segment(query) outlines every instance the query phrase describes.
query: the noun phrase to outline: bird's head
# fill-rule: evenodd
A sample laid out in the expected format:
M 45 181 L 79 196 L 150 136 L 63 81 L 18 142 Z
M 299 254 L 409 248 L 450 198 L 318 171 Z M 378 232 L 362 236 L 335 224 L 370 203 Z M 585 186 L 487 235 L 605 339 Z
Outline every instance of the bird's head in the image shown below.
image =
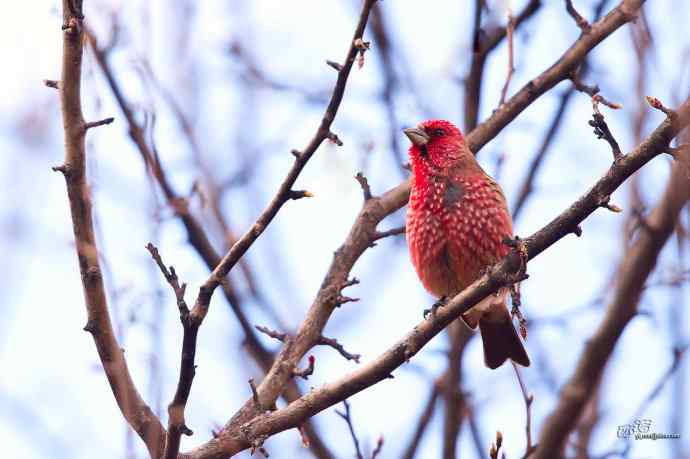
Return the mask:
M 440 168 L 447 166 L 462 158 L 462 154 L 469 153 L 463 135 L 455 125 L 445 120 L 428 120 L 421 123 L 416 127 L 403 129 L 411 144 L 409 151 L 409 159 L 414 171 L 420 165 L 424 170 L 429 167 Z

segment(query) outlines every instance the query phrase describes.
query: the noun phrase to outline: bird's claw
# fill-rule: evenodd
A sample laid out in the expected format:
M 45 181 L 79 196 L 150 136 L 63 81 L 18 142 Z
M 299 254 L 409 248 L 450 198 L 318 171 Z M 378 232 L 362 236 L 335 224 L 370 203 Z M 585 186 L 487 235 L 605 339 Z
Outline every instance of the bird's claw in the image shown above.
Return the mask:
M 424 319 L 427 319 L 429 315 L 430 315 L 434 316 L 439 308 L 444 306 L 447 304 L 448 298 L 445 296 L 443 296 L 434 303 L 430 309 L 426 309 L 423 311 L 423 315 Z

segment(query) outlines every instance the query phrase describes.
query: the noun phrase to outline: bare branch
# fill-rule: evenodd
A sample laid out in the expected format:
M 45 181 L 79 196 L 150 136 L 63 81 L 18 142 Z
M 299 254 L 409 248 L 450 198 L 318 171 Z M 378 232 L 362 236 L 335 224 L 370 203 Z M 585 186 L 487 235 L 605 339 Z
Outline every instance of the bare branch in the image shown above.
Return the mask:
M 681 163 L 674 163 L 666 190 L 658 205 L 647 219 L 647 223 L 654 231 L 643 231 L 632 247 L 628 248 L 626 256 L 620 266 L 618 280 L 611 302 L 607 308 L 606 316 L 594 334 L 589 340 L 572 376 L 565 385 L 556 408 L 546 420 L 535 453 L 529 458 L 536 459 L 552 458 L 555 451 L 560 451 L 566 439 L 583 410 L 624 328 L 637 313 L 637 308 L 646 280 L 656 264 L 658 255 L 675 228 L 680 211 L 690 198 L 690 179 Z M 690 115 L 690 100 L 687 100 L 679 110 L 666 118 L 660 127 L 638 146 L 634 152 L 622 158 L 621 163 L 630 163 L 631 157 L 647 147 L 650 137 L 656 137 L 660 143 L 657 147 L 667 142 L 677 134 L 679 128 L 686 126 Z M 662 126 L 670 127 L 671 131 L 666 133 Z
M 490 35 L 484 36 L 481 27 L 481 6 L 482 0 L 476 0 L 475 5 L 472 54 L 472 60 L 469 72 L 465 80 L 464 103 L 464 126 L 467 133 L 476 127 L 480 105 L 481 87 L 486 59 L 491 52 L 495 50 L 506 36 L 508 28 L 500 27 L 492 30 Z M 520 13 L 515 18 L 515 29 L 537 12 L 542 4 L 542 0 L 530 0 Z
M 659 395 L 668 381 L 670 380 L 672 375 L 678 370 L 683 358 L 687 352 L 689 346 L 687 345 L 680 347 L 676 347 L 672 349 L 672 359 L 671 363 L 665 372 L 661 376 L 648 395 L 644 399 L 635 412 L 633 419 L 638 419 L 643 415 L 647 408 Z
M 568 105 L 571 100 L 575 90 L 574 86 L 565 91 L 561 96 L 559 106 L 554 115 L 550 125 L 545 134 L 540 147 L 535 155 L 532 159 L 528 168 L 528 172 L 520 188 L 520 190 L 513 206 L 513 220 L 517 220 L 529 195 L 533 190 L 533 184 L 539 171 L 544 159 L 549 151 L 551 143 L 555 138 L 563 119 Z M 594 16 L 595 20 L 599 20 L 603 12 L 606 0 L 600 0 L 595 9 Z M 587 73 L 589 66 L 585 59 L 580 66 L 578 73 L 573 72 L 577 79 L 582 77 Z M 574 234 L 581 235 L 581 229 Z
M 158 184 L 168 203 L 182 222 L 185 228 L 189 242 L 203 260 L 208 269 L 212 272 L 221 262 L 221 258 L 213 246 L 203 226 L 190 210 L 187 201 L 173 187 L 156 153 L 147 141 L 143 127 L 136 120 L 134 109 L 127 101 L 108 60 L 107 50 L 99 47 L 95 35 L 86 29 L 86 34 L 93 51 L 96 63 L 102 71 L 128 125 L 128 131 L 146 166 Z M 245 336 L 244 344 L 264 372 L 268 372 L 275 357 L 263 346 L 241 306 L 240 299 L 231 280 L 225 277 L 218 280 L 223 293 Z M 312 449 L 322 458 L 332 456 L 327 450 L 311 424 L 307 421 L 303 426 L 309 433 L 312 440 Z M 282 394 L 288 402 L 299 398 L 301 394 L 296 384 L 291 379 Z M 57 167 L 61 172 L 69 173 L 69 165 Z M 301 153 L 295 150 L 297 157 L 302 158 Z
M 555 138 L 558 130 L 564 117 L 567 106 L 575 90 L 571 88 L 561 95 L 559 106 L 555 113 L 537 152 L 531 160 L 527 170 L 527 174 L 520 188 L 513 206 L 513 220 L 515 221 L 521 213 L 529 195 L 532 193 L 535 179 L 552 142 Z
M 189 309 L 184 299 L 186 284 L 180 284 L 177 274 L 172 266 L 168 269 L 165 265 L 156 247 L 150 241 L 146 247 L 174 292 L 180 314 L 180 320 L 183 327 L 183 343 L 182 347 L 180 371 L 177 388 L 174 397 L 168 407 L 168 413 L 169 417 L 163 459 L 175 459 L 178 455 L 182 434 L 189 436 L 193 435 L 193 431 L 186 425 L 184 413 L 195 374 L 196 367 L 194 362 L 196 350 L 196 340 L 200 323 L 191 319 Z
M 609 144 L 613 153 L 614 161 L 617 161 L 621 159 L 623 155 L 619 145 L 609 128 L 603 116 L 595 106 L 595 109 L 592 118 L 594 118 L 587 123 L 594 128 L 594 133 L 598 139 L 605 139 Z
M 591 86 L 582 82 L 579 75 L 575 72 L 570 75 L 570 79 L 575 89 L 590 96 L 595 107 L 600 103 L 601 103 L 613 109 L 618 109 L 623 108 L 621 104 L 609 101 L 600 94 L 600 88 L 596 85 Z M 595 110 L 598 114 L 598 110 L 596 107 Z
M 65 139 L 65 162 L 63 166 L 58 166 L 53 169 L 62 172 L 66 182 L 76 249 L 88 319 L 84 329 L 92 335 L 100 360 L 116 401 L 124 417 L 145 443 L 151 457 L 159 457 L 163 451 L 164 429 L 159 419 L 141 397 L 132 379 L 122 350 L 115 335 L 109 313 L 102 276 L 94 230 L 89 187 L 86 177 L 85 123 L 81 103 L 81 69 L 84 44 L 81 2 L 63 0 L 63 47 L 62 70 L 59 87 Z M 51 83 L 45 83 L 51 87 L 58 86 Z
M 356 363 L 360 363 L 361 354 L 353 354 L 346 351 L 342 344 L 339 343 L 336 339 L 323 336 L 320 336 L 315 343 L 318 345 L 322 345 L 329 346 L 333 348 L 339 352 L 345 359 L 355 361 Z
M 446 357 L 447 363 L 446 370 L 439 380 L 442 399 L 444 403 L 444 415 L 442 433 L 442 459 L 456 459 L 458 455 L 458 441 L 463 421 L 466 404 L 465 395 L 462 389 L 462 372 L 464 351 L 472 335 L 465 330 L 460 322 L 455 322 L 447 328 L 449 347 Z
M 253 402 L 255 405 L 256 409 L 260 412 L 264 410 L 262 405 L 261 404 L 259 396 L 255 382 L 253 378 L 249 378 L 248 383 L 251 389 Z
M 308 377 L 313 374 L 315 365 L 315 357 L 311 354 L 308 359 L 308 366 L 304 369 L 301 370 L 293 369 L 293 375 L 300 377 L 308 381 Z
M 373 240 L 376 241 L 387 237 L 405 234 L 406 228 L 405 226 L 400 226 L 402 227 L 399 227 L 384 231 L 376 231 L 376 232 L 373 237 Z
M 330 131 L 331 124 L 334 120 L 343 97 L 348 77 L 356 56 L 361 50 L 361 40 L 371 8 L 376 0 L 366 0 L 343 68 L 338 74 L 338 78 L 329 103 L 317 132 L 307 146 L 295 160 L 294 164 L 279 188 L 277 193 L 252 226 L 232 247 L 215 268 L 200 290 L 192 313 L 197 314 L 203 318 L 206 314 L 211 296 L 222 280 L 271 222 L 285 202 L 289 199 L 291 189 L 302 170 L 324 140 L 328 139 L 339 145 L 343 145 L 335 134 Z
M 351 413 L 350 406 L 347 400 L 343 400 L 343 404 L 345 408 L 345 412 L 340 412 L 336 410 L 336 414 L 346 421 L 351 437 L 355 447 L 356 459 L 364 459 L 361 451 L 358 438 L 354 430 L 353 422 L 351 417 Z
M 413 459 L 420 444 L 422 438 L 433 415 L 437 400 L 440 392 L 438 383 L 434 382 L 431 393 L 419 419 L 410 443 L 402 456 L 403 459 Z
M 46 87 L 54 89 L 59 90 L 59 81 L 55 80 L 44 79 L 43 82 Z
M 343 67 L 342 65 L 336 62 L 328 60 L 326 60 L 326 64 L 334 69 L 339 72 L 342 71 Z
M 505 103 L 505 101 L 509 85 L 515 70 L 514 63 L 514 42 L 513 38 L 515 26 L 515 20 L 512 14 L 512 11 L 508 10 L 508 17 L 506 31 L 508 50 L 508 68 L 505 82 L 501 92 L 501 96 L 499 102 L 499 107 Z
M 84 123 L 84 129 L 87 130 L 96 127 L 111 124 L 114 120 L 113 116 L 96 121 Z
M 149 242 L 146 247 L 149 252 L 161 271 L 169 285 L 171 286 L 176 297 L 178 308 L 180 312 L 180 316 L 185 318 L 189 315 L 189 310 L 184 299 L 184 296 L 186 288 L 186 284 L 184 283 L 180 285 L 178 277 L 175 270 L 171 265 L 169 271 L 163 262 L 158 250 L 153 244 Z
M 569 15 L 573 18 L 577 25 L 582 31 L 584 33 L 588 33 L 591 27 L 587 20 L 575 9 L 573 5 L 572 0 L 565 0 L 566 8 Z
M 503 437 L 501 432 L 497 430 L 495 440 L 492 444 L 489 451 L 489 455 L 490 459 L 498 459 L 501 446 L 502 446 Z
M 382 435 L 378 437 L 376 445 L 373 451 L 372 452 L 371 459 L 375 459 L 378 457 L 382 450 L 384 443 L 384 439 Z
M 359 183 L 362 189 L 364 200 L 366 201 L 372 198 L 373 196 L 367 179 L 363 174 L 362 172 L 358 172 L 355 176 L 355 178 Z
M 282 342 L 285 342 L 288 338 L 287 334 L 285 333 L 281 333 L 274 330 L 272 330 L 267 327 L 256 325 L 255 328 L 259 331 L 267 335 L 268 336 L 278 340 Z
M 343 345 L 339 343 L 336 339 L 323 336 L 320 336 L 315 343 L 317 345 L 322 345 L 331 347 L 338 351 L 345 359 L 354 361 L 358 364 L 361 356 L 360 354 L 353 354 L 346 351 Z M 256 329 L 265 334 L 284 343 L 288 342 L 291 338 L 285 333 L 278 332 L 267 327 L 257 325 Z M 354 299 L 348 299 L 351 301 L 357 301 Z
M 146 136 L 143 128 L 136 119 L 134 111 L 132 107 L 125 98 L 121 86 L 115 78 L 115 74 L 108 61 L 106 51 L 99 47 L 95 35 L 87 29 L 86 34 L 94 54 L 95 60 L 102 71 L 121 110 L 127 123 L 129 135 L 136 146 L 146 166 L 158 184 L 168 203 L 182 222 L 187 233 L 187 238 L 211 271 L 220 263 L 221 258 L 216 251 L 203 227 L 190 211 L 187 201 L 179 193 L 175 191 L 156 153 L 146 140 Z M 264 370 L 271 366 L 272 356 L 261 344 L 243 310 L 240 306 L 239 297 L 230 279 L 224 279 L 222 286 L 223 292 L 244 333 L 247 346 L 253 356 Z
M 501 287 L 512 283 L 515 275 L 524 264 L 523 258 L 515 249 L 494 268 L 452 299 L 432 317 L 421 322 L 409 333 L 385 352 L 352 373 L 309 393 L 282 409 L 252 419 L 242 424 L 242 434 L 231 429 L 220 440 L 205 447 L 222 454 L 234 454 L 250 446 L 251 440 L 299 426 L 305 419 L 390 376 L 391 372 L 409 360 L 427 343 L 464 312 L 476 303 Z M 642 143 L 619 161 L 614 163 L 602 178 L 586 193 L 558 217 L 524 241 L 527 258 L 532 259 L 569 233 L 599 207 L 599 196 L 609 195 L 631 175 L 645 164 L 665 150 L 669 141 L 690 122 L 690 98 L 678 110 L 674 120 L 667 119 Z M 305 325 L 303 325 L 290 346 L 285 347 L 278 359 L 288 350 L 292 353 L 311 346 L 302 340 Z M 314 330 L 313 322 L 323 315 L 308 315 L 310 331 Z M 384 195 L 379 201 L 395 199 L 392 195 Z M 552 447 L 544 451 L 555 451 Z
M 580 65 L 590 51 L 603 40 L 620 27 L 631 20 L 634 14 L 646 0 L 624 0 L 608 14 L 599 21 L 593 24 L 590 33 L 581 35 L 571 47 L 548 69 L 538 76 L 530 81 L 485 121 L 476 127 L 467 137 L 468 144 L 471 150 L 476 153 L 533 101 L 560 82 L 569 78 L 572 71 Z
M 531 423 L 531 406 L 534 400 L 534 396 L 528 393 L 526 386 L 523 380 L 519 369 L 515 363 L 511 361 L 513 367 L 520 387 L 525 405 L 526 415 L 526 423 L 525 427 L 526 435 L 526 450 L 523 458 L 528 456 L 534 451 L 534 446 L 532 440 Z

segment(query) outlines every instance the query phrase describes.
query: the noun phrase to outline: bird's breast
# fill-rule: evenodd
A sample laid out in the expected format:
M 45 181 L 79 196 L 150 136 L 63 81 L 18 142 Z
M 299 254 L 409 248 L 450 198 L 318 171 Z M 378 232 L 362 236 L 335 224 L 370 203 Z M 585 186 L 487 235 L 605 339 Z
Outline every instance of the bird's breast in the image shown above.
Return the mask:
M 457 289 L 461 289 L 475 280 L 483 269 L 501 259 L 510 250 L 503 242 L 504 238 L 512 235 L 512 225 L 504 200 L 495 183 L 469 179 L 436 180 L 425 190 L 412 190 L 407 217 L 407 238 L 413 263 L 427 290 L 431 290 L 433 280 L 450 276 L 443 271 L 448 269 L 457 280 Z

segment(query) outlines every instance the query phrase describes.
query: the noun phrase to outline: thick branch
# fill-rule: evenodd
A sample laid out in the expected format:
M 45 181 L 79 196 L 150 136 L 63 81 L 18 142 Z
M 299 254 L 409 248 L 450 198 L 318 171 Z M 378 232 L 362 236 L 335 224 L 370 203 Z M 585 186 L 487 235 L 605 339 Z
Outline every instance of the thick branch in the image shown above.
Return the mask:
M 623 0 L 620 4 L 599 21 L 593 24 L 589 33 L 581 35 L 571 47 L 548 69 L 540 75 L 529 82 L 495 112 L 489 119 L 477 126 L 467 138 L 471 150 L 476 153 L 534 100 L 563 80 L 568 79 L 573 70 L 577 68 L 591 50 L 612 33 L 624 24 L 632 20 L 634 14 L 646 0 Z
M 690 122 L 690 98 L 677 110 L 672 119 L 668 118 L 657 127 L 654 132 L 631 152 L 613 164 L 607 172 L 592 188 L 561 214 L 543 228 L 523 241 L 524 249 L 521 254 L 514 250 L 494 268 L 452 299 L 431 318 L 420 323 L 409 333 L 380 356 L 340 379 L 314 390 L 280 410 L 255 417 L 247 422 L 240 424 L 236 415 L 219 438 L 191 453 L 191 457 L 219 458 L 234 454 L 249 447 L 253 439 L 260 438 L 300 425 L 304 420 L 360 391 L 389 377 L 392 372 L 410 359 L 437 334 L 476 303 L 505 285 L 510 285 L 524 264 L 523 255 L 532 259 L 569 233 L 599 207 L 603 196 L 608 196 L 636 171 L 656 156 L 664 152 L 672 138 Z M 303 324 L 294 342 L 284 348 L 278 358 L 278 362 L 286 362 L 288 356 L 309 347 L 306 342 L 309 332 L 317 331 L 317 326 L 311 321 L 322 321 L 329 316 L 315 304 L 308 315 L 307 324 Z M 261 386 L 267 394 L 266 385 L 278 379 L 276 375 L 270 374 Z M 381 203 L 392 198 L 389 194 L 369 201 Z
M 83 27 L 80 1 L 63 0 L 63 49 L 62 72 L 59 89 L 65 138 L 65 164 L 55 168 L 63 173 L 66 181 L 76 247 L 88 319 L 84 329 L 92 334 L 105 373 L 119 407 L 124 417 L 145 443 L 151 457 L 158 458 L 162 452 L 164 431 L 160 421 L 141 397 L 132 380 L 123 352 L 115 336 L 109 314 L 94 231 L 89 187 L 86 180 L 85 122 L 82 113 L 80 93 L 81 85 L 81 69 L 83 50 Z
M 656 264 L 658 255 L 674 229 L 681 209 L 690 198 L 690 179 L 687 173 L 688 164 L 677 160 L 672 167 L 672 174 L 665 192 L 659 203 L 646 220 L 646 226 L 633 246 L 627 250 L 627 255 L 620 266 L 618 279 L 613 298 L 607 309 L 606 316 L 592 338 L 588 340 L 584 351 L 571 378 L 565 385 L 557 406 L 544 423 L 536 452 L 530 457 L 534 459 L 543 459 L 557 457 L 588 401 L 615 346 L 625 327 L 636 314 L 638 305 L 646 280 Z M 682 123 L 687 124 L 689 102 L 685 103 L 678 113 L 687 118 Z M 652 135 L 664 135 L 659 127 Z M 675 124 L 668 119 L 663 123 L 669 126 Z M 637 150 L 649 143 L 647 139 Z M 624 158 L 626 162 L 631 158 Z

